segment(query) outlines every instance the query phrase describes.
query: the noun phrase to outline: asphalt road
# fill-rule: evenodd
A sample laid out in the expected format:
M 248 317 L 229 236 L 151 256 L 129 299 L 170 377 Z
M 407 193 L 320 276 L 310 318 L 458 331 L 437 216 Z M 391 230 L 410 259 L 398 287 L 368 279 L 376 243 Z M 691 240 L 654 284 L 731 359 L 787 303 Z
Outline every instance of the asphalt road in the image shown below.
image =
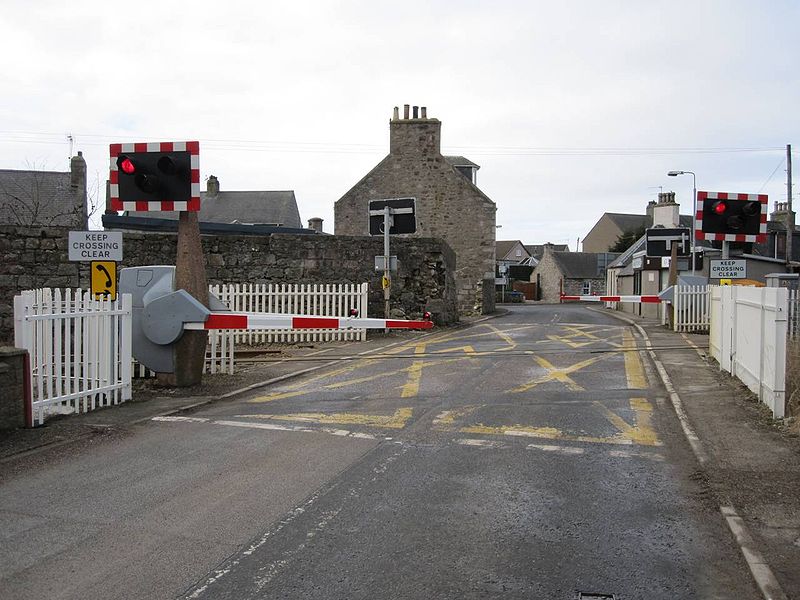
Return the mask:
M 746 566 L 698 470 L 673 412 L 642 354 L 635 352 L 633 330 L 611 317 L 576 306 L 516 306 L 509 315 L 457 330 L 437 330 L 381 352 L 339 361 L 338 365 L 179 417 L 165 417 L 95 441 L 7 478 L 0 487 L 0 596 L 11 598 L 399 598 L 510 598 L 573 599 L 582 593 L 621 599 L 760 598 Z

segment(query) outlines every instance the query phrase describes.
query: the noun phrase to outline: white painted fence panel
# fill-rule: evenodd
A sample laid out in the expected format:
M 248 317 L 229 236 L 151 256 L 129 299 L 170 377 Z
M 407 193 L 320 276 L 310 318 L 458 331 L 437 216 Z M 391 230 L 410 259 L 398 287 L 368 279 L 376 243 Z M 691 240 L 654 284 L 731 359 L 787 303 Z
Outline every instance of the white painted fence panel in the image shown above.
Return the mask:
M 132 304 L 130 294 L 122 294 L 117 301 L 95 300 L 89 291 L 46 289 L 24 291 L 14 298 L 15 346 L 28 350 L 30 356 L 33 417 L 41 425 L 47 415 L 85 412 L 131 399 L 131 326 Z
M 674 322 L 673 327 L 675 332 L 685 332 L 708 331 L 709 327 L 710 286 L 704 285 L 676 285 L 674 291 Z
M 710 342 L 711 356 L 719 362 L 721 368 L 739 379 L 769 407 L 776 418 L 785 417 L 785 377 L 788 306 L 788 291 L 784 288 L 760 288 L 740 286 L 723 286 L 714 288 L 712 295 Z
M 210 286 L 210 291 L 214 294 L 234 312 L 246 312 L 347 317 L 351 309 L 356 309 L 361 316 L 366 316 L 367 306 L 368 282 L 358 284 L 230 284 Z M 279 330 L 236 330 L 231 333 L 236 344 L 253 345 L 278 342 L 289 343 L 331 341 L 366 341 L 366 329 Z

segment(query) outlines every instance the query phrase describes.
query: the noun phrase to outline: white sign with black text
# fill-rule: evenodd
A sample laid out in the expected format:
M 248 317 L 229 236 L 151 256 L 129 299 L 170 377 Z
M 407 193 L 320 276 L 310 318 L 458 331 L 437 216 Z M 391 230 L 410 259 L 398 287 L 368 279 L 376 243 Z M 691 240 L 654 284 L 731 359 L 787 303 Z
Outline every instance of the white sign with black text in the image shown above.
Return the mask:
M 122 252 L 123 238 L 122 232 L 102 231 L 70 231 L 68 237 L 68 261 L 122 261 L 123 251 Z
M 746 278 L 746 261 L 742 259 L 732 259 L 728 260 L 710 260 L 710 272 L 709 277 L 712 279 L 742 279 Z

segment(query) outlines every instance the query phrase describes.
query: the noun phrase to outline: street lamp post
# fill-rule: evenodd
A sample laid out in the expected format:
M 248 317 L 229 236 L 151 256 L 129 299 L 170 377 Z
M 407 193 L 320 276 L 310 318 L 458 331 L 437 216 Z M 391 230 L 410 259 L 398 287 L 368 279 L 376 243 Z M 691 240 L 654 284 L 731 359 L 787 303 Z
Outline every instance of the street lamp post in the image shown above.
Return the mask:
M 696 232 L 696 208 L 697 200 L 696 177 L 695 173 L 691 171 L 669 171 L 666 175 L 673 177 L 688 174 L 692 175 L 693 181 L 693 202 L 691 236 L 691 272 L 692 276 L 695 276 L 695 270 L 696 258 L 695 254 Z

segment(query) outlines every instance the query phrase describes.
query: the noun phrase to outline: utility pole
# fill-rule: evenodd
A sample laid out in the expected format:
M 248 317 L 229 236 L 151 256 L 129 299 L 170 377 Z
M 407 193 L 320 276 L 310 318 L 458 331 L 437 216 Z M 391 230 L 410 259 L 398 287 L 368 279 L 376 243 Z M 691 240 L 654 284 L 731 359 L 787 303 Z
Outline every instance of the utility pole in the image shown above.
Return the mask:
M 788 270 L 792 273 L 792 251 L 793 235 L 795 228 L 795 220 L 792 205 L 792 162 L 791 145 L 787 144 L 786 148 L 787 170 L 787 207 L 788 211 L 786 227 L 787 231 L 786 244 L 786 263 L 789 268 Z

